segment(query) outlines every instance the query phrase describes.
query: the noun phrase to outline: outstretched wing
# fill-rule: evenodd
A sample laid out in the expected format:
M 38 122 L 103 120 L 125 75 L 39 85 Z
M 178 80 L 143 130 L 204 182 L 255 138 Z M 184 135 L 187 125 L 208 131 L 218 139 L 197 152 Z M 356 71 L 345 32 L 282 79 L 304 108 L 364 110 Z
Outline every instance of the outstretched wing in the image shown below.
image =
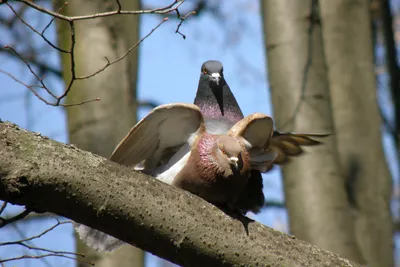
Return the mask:
M 131 129 L 127 135 L 117 146 L 111 156 L 109 160 L 128 166 L 140 166 L 141 169 L 147 170 L 151 170 L 164 163 L 182 146 L 193 139 L 205 130 L 204 120 L 199 108 L 195 105 L 191 104 L 176 103 L 161 105 L 154 109 Z
M 246 147 L 249 152 L 250 156 L 251 164 L 252 169 L 258 170 L 264 172 L 272 168 L 272 165 L 277 155 L 278 154 L 274 151 L 267 150 L 270 145 L 271 139 L 273 132 L 273 120 L 268 116 L 261 113 L 254 113 L 237 122 L 228 132 L 228 136 L 229 135 L 236 137 L 243 137 L 245 140 Z
M 272 169 L 274 163 L 279 165 L 287 163 L 291 157 L 297 156 L 303 153 L 302 146 L 312 146 L 320 144 L 322 143 L 313 138 L 323 138 L 331 135 L 329 134 L 308 134 L 286 133 L 281 133 L 277 131 L 273 131 L 273 120 L 268 116 L 261 113 L 255 113 L 246 117 L 238 122 L 229 130 L 228 134 L 234 136 L 242 136 L 247 141 L 247 145 L 251 158 L 252 168 L 260 171 L 261 172 L 266 172 Z
M 274 164 L 279 164 L 279 165 L 287 163 L 289 161 L 290 157 L 297 156 L 303 153 L 302 146 L 313 146 L 321 144 L 321 142 L 314 139 L 315 138 L 323 138 L 331 135 L 329 134 L 307 134 L 285 133 L 281 133 L 275 130 L 273 133 L 268 151 L 273 151 L 277 153 L 277 157 L 274 161 Z

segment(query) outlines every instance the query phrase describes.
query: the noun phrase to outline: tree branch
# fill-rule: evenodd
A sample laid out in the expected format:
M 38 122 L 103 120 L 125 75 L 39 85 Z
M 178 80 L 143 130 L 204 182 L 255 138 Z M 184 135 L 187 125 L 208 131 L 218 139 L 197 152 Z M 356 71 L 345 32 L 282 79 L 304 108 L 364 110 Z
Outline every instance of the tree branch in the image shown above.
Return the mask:
M 14 204 L 25 205 L 31 210 L 52 212 L 103 231 L 131 244 L 178 264 L 188 266 L 361 266 L 331 253 L 255 222 L 249 223 L 247 235 L 242 223 L 229 217 L 217 208 L 196 196 L 93 154 L 80 150 L 73 146 L 61 144 L 40 135 L 26 131 L 10 123 L 0 122 L 0 189 L 0 199 Z

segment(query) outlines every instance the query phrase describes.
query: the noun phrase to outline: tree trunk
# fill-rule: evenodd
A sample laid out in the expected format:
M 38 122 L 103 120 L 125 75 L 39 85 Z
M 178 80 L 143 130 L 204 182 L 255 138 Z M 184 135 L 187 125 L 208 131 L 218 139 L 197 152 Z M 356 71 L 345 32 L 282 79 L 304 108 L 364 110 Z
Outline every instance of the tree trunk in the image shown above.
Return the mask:
M 280 0 L 264 0 L 262 7 L 269 78 L 275 121 L 278 129 L 286 131 L 328 133 L 334 132 L 334 128 L 325 60 L 322 45 L 321 27 L 318 21 L 318 8 L 316 1 Z M 313 148 L 312 152 L 297 159 L 282 169 L 284 182 L 286 202 L 290 220 L 290 231 L 299 238 L 358 262 L 364 262 L 355 239 L 351 213 L 346 194 L 343 177 L 339 168 L 338 154 L 334 135 L 322 146 Z
M 393 256 L 392 223 L 390 210 L 391 192 L 391 178 L 382 148 L 381 121 L 377 103 L 370 21 L 368 6 L 368 0 L 320 0 L 321 16 L 323 31 L 324 48 L 326 59 L 332 103 L 332 107 L 335 124 L 337 144 L 342 172 L 345 176 L 349 189 L 349 193 L 355 216 L 355 231 L 359 247 L 369 266 L 393 266 Z
M 102 156 L 108 157 L 119 142 L 136 122 L 136 89 L 138 54 L 138 49 L 134 49 L 127 58 L 109 67 L 104 71 L 89 79 L 76 81 L 67 97 L 67 103 L 75 103 L 100 97 L 101 101 L 75 107 L 67 108 L 67 114 L 70 143 L 74 144 L 81 148 Z M 107 62 L 105 56 L 111 61 L 120 57 L 126 53 L 130 47 L 136 43 L 139 37 L 139 17 L 130 15 L 80 21 L 76 23 L 76 35 L 75 60 L 77 75 L 83 76 L 93 73 L 103 67 Z M 89 260 L 99 267 L 114 266 L 122 267 L 127 266 L 144 266 L 144 255 L 142 251 L 131 246 L 125 246 L 113 253 L 102 254 L 94 251 L 85 245 L 77 238 L 77 252 L 87 255 Z M 69 15 L 85 15 L 114 10 L 118 7 L 116 1 L 70 1 L 66 7 L 64 12 Z M 59 45 L 64 48 L 69 48 L 70 42 L 70 32 L 68 24 L 59 23 Z M 69 54 L 62 54 L 62 61 L 64 80 L 68 83 L 71 77 Z M 119 0 L 124 10 L 140 10 L 139 0 Z M 56 8 L 61 6 L 64 2 L 56 0 L 54 4 Z M 79 266 L 83 267 L 88 265 L 80 263 Z

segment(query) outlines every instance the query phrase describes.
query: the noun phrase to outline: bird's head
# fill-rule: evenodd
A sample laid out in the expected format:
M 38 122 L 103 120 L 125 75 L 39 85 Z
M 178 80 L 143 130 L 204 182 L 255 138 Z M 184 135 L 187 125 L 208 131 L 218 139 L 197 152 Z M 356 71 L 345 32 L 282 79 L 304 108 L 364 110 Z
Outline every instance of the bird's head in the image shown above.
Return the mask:
M 217 137 L 216 144 L 216 150 L 217 157 L 220 162 L 224 162 L 228 164 L 229 164 L 230 168 L 236 171 L 240 170 L 243 166 L 243 160 L 242 156 L 243 148 L 239 142 L 239 140 L 233 137 L 225 135 L 221 135 Z
M 217 86 L 221 86 L 220 85 L 223 80 L 223 66 L 221 62 L 214 60 L 210 60 L 205 62 L 204 62 L 201 67 L 201 78 L 207 81 L 211 82 L 211 85 L 214 84 Z

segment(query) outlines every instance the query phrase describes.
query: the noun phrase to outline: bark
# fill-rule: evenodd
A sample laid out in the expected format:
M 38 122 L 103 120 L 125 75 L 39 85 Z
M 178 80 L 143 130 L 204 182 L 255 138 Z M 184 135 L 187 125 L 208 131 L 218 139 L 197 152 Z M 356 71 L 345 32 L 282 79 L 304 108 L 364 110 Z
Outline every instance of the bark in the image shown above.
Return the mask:
M 136 48 L 123 60 L 113 65 L 102 72 L 89 79 L 76 81 L 67 97 L 67 103 L 77 103 L 90 99 L 100 98 L 101 101 L 67 109 L 67 117 L 70 143 L 74 144 L 81 148 L 105 157 L 109 156 L 118 143 L 136 122 L 136 89 L 137 77 L 138 49 Z M 105 56 L 111 61 L 124 55 L 139 39 L 139 16 L 118 16 L 76 22 L 76 33 L 75 62 L 78 75 L 85 75 L 93 73 L 102 67 L 107 63 Z M 145 265 L 143 252 L 132 247 L 123 247 L 114 253 L 101 254 L 89 248 L 77 238 L 77 248 L 78 252 L 86 255 L 100 267 L 113 266 L 127 267 L 132 266 L 136 267 Z M 65 14 L 76 15 L 93 14 L 117 9 L 117 1 L 72 1 L 65 8 Z M 69 25 L 60 22 L 58 35 L 60 47 L 69 47 L 70 36 Z M 62 54 L 62 60 L 64 80 L 69 83 L 71 71 L 69 54 Z M 124 10 L 140 10 L 139 0 L 119 0 Z M 56 5 L 60 6 L 65 2 L 56 0 Z M 78 264 L 83 267 L 88 265 L 82 263 Z
M 323 31 L 324 48 L 328 73 L 332 104 L 340 162 L 342 171 L 345 175 L 349 190 L 349 194 L 354 211 L 355 218 L 354 223 L 358 245 L 369 266 L 393 266 L 393 256 L 392 223 L 390 211 L 391 189 L 391 178 L 383 152 L 381 132 L 380 133 L 381 120 L 377 102 L 370 20 L 367 0 L 320 0 L 321 16 Z
M 318 13 L 316 1 L 280 0 L 263 0 L 262 10 L 270 87 L 274 111 L 275 121 L 278 129 L 285 131 L 327 133 L 335 132 L 330 101 L 329 87 L 322 43 L 321 27 L 318 21 Z M 301 157 L 282 168 L 286 201 L 290 223 L 290 230 L 296 237 L 310 242 L 316 245 L 358 262 L 363 262 L 354 234 L 351 212 L 348 202 L 343 177 L 340 171 L 335 139 L 333 135 L 323 146 L 314 147 L 312 152 Z
M 247 224 L 248 235 L 242 223 L 229 217 L 217 208 L 196 196 L 93 154 L 69 145 L 65 145 L 19 128 L 11 123 L 0 123 L 0 195 L 0 199 L 14 204 L 25 205 L 34 211 L 46 211 L 61 215 L 105 232 L 175 263 L 186 266 L 360 266 L 329 252 L 254 222 Z

